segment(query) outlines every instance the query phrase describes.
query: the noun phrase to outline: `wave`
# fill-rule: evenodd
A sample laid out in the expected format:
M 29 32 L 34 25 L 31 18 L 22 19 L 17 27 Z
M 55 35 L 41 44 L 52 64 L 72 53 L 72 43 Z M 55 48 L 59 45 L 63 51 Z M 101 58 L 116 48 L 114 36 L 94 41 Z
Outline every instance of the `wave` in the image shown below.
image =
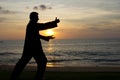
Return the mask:
M 103 51 L 99 52 L 95 51 L 96 52 L 84 51 L 69 51 L 65 50 L 67 51 L 60 51 L 48 52 L 44 52 L 48 55 L 59 56 L 72 56 L 77 57 L 75 56 L 79 57 L 83 56 L 81 57 L 86 56 L 95 56 L 93 57 L 100 56 L 107 57 L 111 56 L 115 56 L 120 57 L 120 52 L 109 52 L 105 51 L 107 52 L 101 52 Z
M 7 52 L 3 52 L 1 54 L 0 52 L 1 57 L 3 55 L 18 55 L 18 53 Z
M 118 64 L 119 66 L 120 62 L 120 56 L 119 52 L 113 52 L 115 53 L 109 52 L 97 52 L 81 51 L 54 51 L 56 52 L 48 53 L 46 51 L 46 55 L 48 59 L 48 63 L 74 63 L 76 64 L 85 63 L 87 64 L 92 63 L 104 65 L 104 64 L 108 65 L 107 64 L 109 65 L 112 64 L 110 65 L 114 64 L 112 65 L 116 64 L 116 65 Z M 0 55 L 0 63 L 16 63 L 20 58 L 22 54 L 21 53 L 7 52 L 1 52 Z M 33 64 L 36 62 L 33 60 L 29 62 L 31 63 L 29 64 Z
M 60 62 L 73 61 L 78 61 L 82 59 L 60 59 L 62 60 L 58 59 L 60 60 L 48 60 L 48 62 Z
M 96 62 L 120 62 L 120 59 L 92 59 Z

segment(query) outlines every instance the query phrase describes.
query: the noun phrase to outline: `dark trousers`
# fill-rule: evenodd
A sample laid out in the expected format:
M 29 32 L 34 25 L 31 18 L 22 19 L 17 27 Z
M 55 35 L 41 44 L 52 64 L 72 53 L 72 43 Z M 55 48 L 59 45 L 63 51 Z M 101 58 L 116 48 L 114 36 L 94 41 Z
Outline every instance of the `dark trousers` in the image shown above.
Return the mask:
M 17 78 L 18 78 L 20 74 L 23 70 L 27 63 L 29 62 L 32 57 L 34 58 L 37 64 L 37 74 L 36 72 L 35 80 L 42 80 L 43 78 L 44 73 L 46 68 L 47 60 L 47 59 L 44 53 L 40 53 L 36 54 L 37 53 L 33 54 L 23 54 L 21 58 L 16 65 L 11 76 L 11 80 L 17 80 Z

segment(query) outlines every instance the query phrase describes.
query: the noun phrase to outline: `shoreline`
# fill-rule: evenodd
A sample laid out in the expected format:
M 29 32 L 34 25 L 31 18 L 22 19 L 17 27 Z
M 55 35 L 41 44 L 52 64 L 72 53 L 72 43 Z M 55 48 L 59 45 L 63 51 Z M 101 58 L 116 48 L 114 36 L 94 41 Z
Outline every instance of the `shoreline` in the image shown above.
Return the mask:
M 106 66 L 83 66 L 79 67 L 48 67 L 47 66 L 46 71 L 55 72 L 120 72 L 120 67 Z M 15 65 L 0 65 L 0 70 L 5 70 L 12 71 Z M 25 68 L 25 70 L 30 71 L 36 71 L 36 66 L 34 65 L 35 66 L 27 65 Z

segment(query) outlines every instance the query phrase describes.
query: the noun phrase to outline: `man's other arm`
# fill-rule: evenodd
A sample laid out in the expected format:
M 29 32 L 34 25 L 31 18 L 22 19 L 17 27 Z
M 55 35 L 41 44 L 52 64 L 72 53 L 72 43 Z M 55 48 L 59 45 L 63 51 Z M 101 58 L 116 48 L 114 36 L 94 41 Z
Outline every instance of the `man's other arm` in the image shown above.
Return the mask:
M 50 41 L 48 40 L 53 39 L 56 37 L 52 36 L 54 35 L 48 36 L 39 35 L 40 39 L 42 39 L 46 41 Z

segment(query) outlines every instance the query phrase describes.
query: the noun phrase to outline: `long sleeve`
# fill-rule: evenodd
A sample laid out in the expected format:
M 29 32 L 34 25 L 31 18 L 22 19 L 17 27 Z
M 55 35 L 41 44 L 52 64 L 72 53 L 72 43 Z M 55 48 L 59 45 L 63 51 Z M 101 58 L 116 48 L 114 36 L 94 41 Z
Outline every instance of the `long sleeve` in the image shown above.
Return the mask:
M 39 30 L 43 30 L 53 28 L 57 27 L 57 22 L 55 21 L 51 21 L 53 22 L 42 23 L 38 23 L 38 25 L 37 25 L 39 29 Z

